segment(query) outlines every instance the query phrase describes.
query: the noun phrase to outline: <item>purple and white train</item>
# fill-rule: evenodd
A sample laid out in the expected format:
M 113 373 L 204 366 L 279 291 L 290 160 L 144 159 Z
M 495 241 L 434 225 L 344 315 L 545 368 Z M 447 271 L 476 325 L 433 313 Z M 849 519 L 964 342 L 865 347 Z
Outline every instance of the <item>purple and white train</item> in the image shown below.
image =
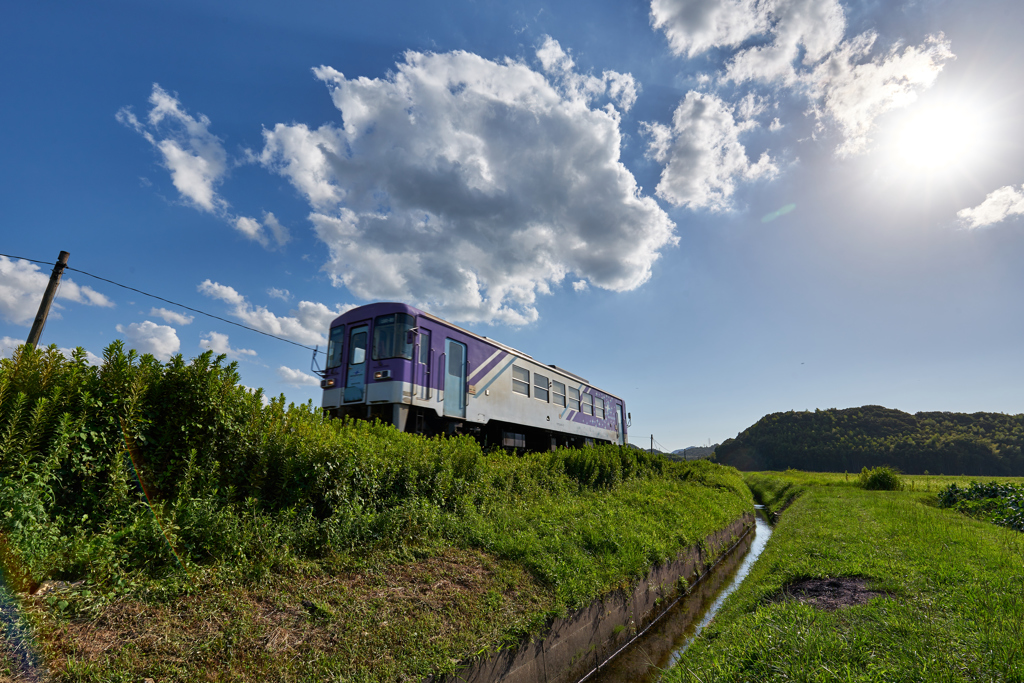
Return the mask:
M 350 310 L 331 323 L 326 367 L 321 371 L 324 409 L 329 415 L 381 420 L 392 424 L 400 430 L 431 435 L 462 433 L 473 434 L 485 448 L 493 445 L 534 451 L 596 443 L 627 443 L 627 415 L 623 399 L 590 385 L 587 380 L 555 366 L 541 364 L 528 355 L 489 338 L 469 332 L 428 313 L 400 303 L 375 303 Z

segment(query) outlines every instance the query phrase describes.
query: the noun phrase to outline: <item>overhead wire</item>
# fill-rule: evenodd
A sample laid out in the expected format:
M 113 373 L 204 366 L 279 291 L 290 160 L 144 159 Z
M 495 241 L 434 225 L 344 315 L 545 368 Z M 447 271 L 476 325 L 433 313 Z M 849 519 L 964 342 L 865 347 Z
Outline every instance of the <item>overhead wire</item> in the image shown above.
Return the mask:
M 144 291 L 70 266 L 65 266 L 65 270 L 73 271 L 110 284 L 144 295 L 207 317 L 281 341 L 312 351 L 326 355 L 327 353 L 316 348 L 312 347 L 227 319 Z M 54 262 L 43 261 L 12 255 L 0 253 L 4 257 L 53 266 Z

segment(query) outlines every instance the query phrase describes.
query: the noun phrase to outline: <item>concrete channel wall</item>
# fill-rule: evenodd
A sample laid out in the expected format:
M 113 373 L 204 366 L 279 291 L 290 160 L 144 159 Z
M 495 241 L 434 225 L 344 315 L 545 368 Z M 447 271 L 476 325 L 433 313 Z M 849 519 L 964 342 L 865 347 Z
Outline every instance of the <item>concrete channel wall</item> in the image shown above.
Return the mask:
M 685 549 L 674 561 L 653 567 L 631 592 L 617 591 L 563 618 L 557 618 L 543 635 L 515 650 L 506 650 L 474 663 L 462 671 L 443 678 L 446 683 L 575 683 L 598 667 L 659 618 L 671 605 L 678 594 L 679 579 L 684 578 L 692 585 L 702 578 L 722 555 L 735 545 L 737 540 L 754 526 L 754 514 L 746 513 L 725 528 L 706 537 L 703 542 Z

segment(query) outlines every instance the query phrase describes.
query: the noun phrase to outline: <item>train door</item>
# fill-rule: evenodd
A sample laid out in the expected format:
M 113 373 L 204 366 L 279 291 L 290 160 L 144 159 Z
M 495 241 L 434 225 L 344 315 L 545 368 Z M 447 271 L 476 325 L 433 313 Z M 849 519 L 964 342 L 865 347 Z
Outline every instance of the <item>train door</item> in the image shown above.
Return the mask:
M 444 396 L 444 414 L 448 416 L 465 418 L 466 414 L 465 388 L 466 384 L 466 345 L 450 339 L 446 339 L 445 349 L 446 363 L 444 382 L 445 391 Z
M 350 333 L 349 344 L 349 354 L 347 366 L 347 376 L 343 399 L 346 403 L 364 400 L 366 367 L 367 363 L 368 329 L 367 324 L 352 328 Z
M 623 412 L 621 403 L 616 403 L 616 420 L 617 442 L 619 446 L 624 445 L 625 435 L 625 425 L 623 419 Z

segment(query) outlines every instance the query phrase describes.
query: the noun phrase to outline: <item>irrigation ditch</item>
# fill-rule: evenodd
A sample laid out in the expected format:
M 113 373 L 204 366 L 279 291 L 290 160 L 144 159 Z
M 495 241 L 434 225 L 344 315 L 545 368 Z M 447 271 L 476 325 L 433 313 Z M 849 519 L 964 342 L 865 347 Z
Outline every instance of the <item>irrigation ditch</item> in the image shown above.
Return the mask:
M 519 647 L 494 654 L 442 679 L 440 683 L 567 683 L 609 681 L 643 681 L 678 652 L 710 620 L 709 611 L 721 604 L 722 587 L 732 581 L 737 584 L 738 567 L 752 555 L 748 551 L 756 541 L 770 534 L 766 523 L 751 513 L 746 513 L 729 525 L 680 553 L 674 561 L 653 567 L 630 591 L 618 591 L 564 617 L 556 619 L 544 633 Z

